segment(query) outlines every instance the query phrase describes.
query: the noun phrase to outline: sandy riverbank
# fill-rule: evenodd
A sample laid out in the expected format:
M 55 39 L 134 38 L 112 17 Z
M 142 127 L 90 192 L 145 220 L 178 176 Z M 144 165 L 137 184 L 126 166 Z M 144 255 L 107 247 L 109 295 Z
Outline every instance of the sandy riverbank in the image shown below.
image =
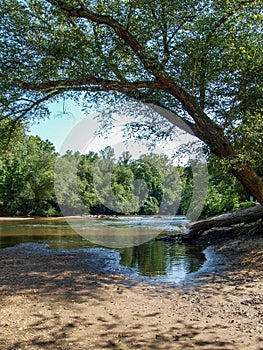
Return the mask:
M 263 340 L 262 330 L 262 276 L 263 268 L 262 264 L 263 238 L 258 238 L 229 241 L 216 247 L 216 251 L 226 257 L 227 261 L 223 262 L 212 271 L 199 274 L 194 280 L 189 279 L 183 284 L 167 287 L 155 286 L 139 283 L 131 283 L 126 276 L 111 275 L 102 271 L 104 262 L 92 253 L 83 253 L 79 254 L 75 252 L 64 254 L 25 250 L 18 247 L 0 251 L 0 293 L 1 307 L 0 330 L 0 350 L 21 349 L 75 350 L 98 349 L 116 349 L 120 350 L 135 349 L 190 349 L 262 349 Z
M 95 218 L 97 217 L 91 215 L 89 216 L 72 216 L 54 217 L 0 217 L 0 222 L 3 221 L 16 221 L 33 220 L 53 220 L 60 220 L 71 219 L 88 218 Z

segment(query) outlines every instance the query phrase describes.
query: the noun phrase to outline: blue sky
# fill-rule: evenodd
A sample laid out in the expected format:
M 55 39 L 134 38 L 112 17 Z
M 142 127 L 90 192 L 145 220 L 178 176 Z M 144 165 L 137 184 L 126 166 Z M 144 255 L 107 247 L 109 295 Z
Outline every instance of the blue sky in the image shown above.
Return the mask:
M 113 130 L 106 136 L 97 136 L 93 133 L 99 129 L 98 123 L 92 118 L 92 114 L 86 116 L 79 105 L 70 100 L 65 101 L 61 100 L 56 103 L 49 104 L 51 114 L 49 119 L 42 119 L 39 123 L 32 126 L 30 130 L 31 134 L 40 136 L 44 140 L 49 139 L 55 146 L 57 151 L 63 154 L 66 150 L 70 149 L 74 151 L 79 151 L 84 154 L 90 151 L 98 152 L 108 146 L 114 147 L 116 156 L 120 156 L 124 151 L 128 151 L 136 158 L 142 154 L 157 153 L 164 153 L 171 158 L 176 148 L 188 141 L 194 139 L 189 135 L 184 135 L 180 140 L 180 136 L 173 142 L 160 144 L 155 150 L 149 150 L 143 142 L 139 144 L 132 140 L 124 142 L 122 135 L 121 129 L 125 122 L 130 121 L 129 117 L 115 116 L 116 119 Z M 187 157 L 184 156 L 180 161 L 187 162 Z
M 68 100 L 64 105 L 62 100 L 57 103 L 53 103 L 49 105 L 51 113 L 50 118 L 41 120 L 38 124 L 34 124 L 30 129 L 30 133 L 33 135 L 39 135 L 43 140 L 47 139 L 51 141 L 55 146 L 57 150 L 59 150 L 65 138 L 72 128 L 81 120 L 86 117 L 79 106 L 72 101 Z
M 50 113 L 50 118 L 41 120 L 38 124 L 33 125 L 30 129 L 30 134 L 40 136 L 42 139 L 51 141 L 55 146 L 57 151 L 62 154 L 69 149 L 83 153 L 88 153 L 89 151 L 93 151 L 97 152 L 110 145 L 115 148 L 115 153 L 117 156 L 123 153 L 123 151 L 128 150 L 138 156 L 143 153 L 149 153 L 148 149 L 141 144 L 139 147 L 141 151 L 138 151 L 138 144 L 135 151 L 131 149 L 135 147 L 130 143 L 125 146 L 123 144 L 124 140 L 122 136 L 121 127 L 121 123 L 117 121 L 116 124 L 108 136 L 95 136 L 93 130 L 97 131 L 99 128 L 99 124 L 93 119 L 92 115 L 96 114 L 95 112 L 88 115 L 85 115 L 80 106 L 68 99 L 64 104 L 62 100 L 60 102 L 51 104 L 49 105 L 51 114 Z

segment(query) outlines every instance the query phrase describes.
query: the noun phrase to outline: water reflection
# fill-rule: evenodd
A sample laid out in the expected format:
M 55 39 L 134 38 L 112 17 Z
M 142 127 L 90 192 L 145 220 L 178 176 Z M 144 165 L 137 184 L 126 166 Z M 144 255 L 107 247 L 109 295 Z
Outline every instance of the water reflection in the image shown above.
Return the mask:
M 171 281 L 175 282 L 180 280 L 185 277 L 186 274 L 197 271 L 202 265 L 205 260 L 205 257 L 201 250 L 196 247 L 190 246 L 183 244 L 173 244 L 166 242 L 153 240 L 140 246 L 127 249 L 120 249 L 121 257 L 121 264 L 131 267 L 138 271 L 141 275 L 153 278 L 157 277 L 165 282 Z
M 186 244 L 174 244 L 154 239 L 138 246 L 123 248 L 115 248 L 114 250 L 120 253 L 120 264 L 132 268 L 134 272 L 146 277 L 161 282 L 176 282 L 184 278 L 187 274 L 198 270 L 203 263 L 205 259 L 204 255 L 199 248 L 185 245 Z M 47 243 L 50 249 L 59 250 L 68 250 L 86 248 L 93 248 L 99 246 L 90 242 L 72 230 L 66 221 L 62 220 L 38 220 L 22 221 L 0 222 L 0 248 L 12 246 L 22 243 Z M 93 231 L 95 224 L 97 233 L 103 231 L 102 235 L 106 235 L 111 225 L 119 225 L 120 230 L 125 223 L 125 230 L 129 230 L 131 235 L 136 228 L 132 227 L 128 228 L 128 219 L 124 224 L 123 221 L 97 220 L 92 219 L 90 226 Z

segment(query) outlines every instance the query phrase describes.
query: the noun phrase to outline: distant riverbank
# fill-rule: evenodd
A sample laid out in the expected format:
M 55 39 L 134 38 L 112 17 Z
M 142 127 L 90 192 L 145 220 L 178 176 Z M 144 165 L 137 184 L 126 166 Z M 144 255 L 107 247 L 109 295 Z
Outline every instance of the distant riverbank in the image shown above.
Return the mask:
M 11 221 L 15 220 L 13 221 L 20 220 L 31 220 L 36 218 L 33 217 L 0 217 L 0 221 Z
M 67 216 L 55 217 L 57 216 L 51 217 L 21 217 L 17 216 L 11 217 L 0 217 L 0 221 L 11 221 L 28 220 L 59 220 L 68 219 L 72 219 L 76 218 L 76 219 L 88 217 L 86 218 L 95 218 L 96 216 L 89 215 L 87 216 Z

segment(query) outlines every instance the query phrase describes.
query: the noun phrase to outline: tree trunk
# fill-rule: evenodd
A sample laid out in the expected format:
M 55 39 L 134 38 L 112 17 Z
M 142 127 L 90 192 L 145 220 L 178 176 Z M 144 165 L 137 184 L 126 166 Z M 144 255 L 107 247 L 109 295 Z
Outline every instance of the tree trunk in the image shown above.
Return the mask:
M 233 174 L 243 185 L 249 194 L 253 195 L 262 206 L 263 204 L 263 185 L 262 181 L 258 175 L 253 171 L 249 165 L 244 165 L 243 168 L 241 164 L 240 168 L 236 169 L 236 168 L 231 169 L 231 170 Z
M 248 163 L 245 164 L 240 161 L 231 143 L 224 134 L 224 130 L 210 119 L 194 99 L 192 96 L 185 94 L 183 101 L 182 98 L 183 92 L 179 95 L 176 90 L 173 94 L 171 84 L 170 85 L 170 91 L 167 86 L 166 91 L 168 91 L 179 99 L 180 98 L 185 110 L 190 114 L 195 122 L 195 124 L 188 123 L 187 125 L 192 131 L 195 136 L 207 144 L 210 148 L 212 153 L 221 158 L 229 161 L 229 163 L 235 165 L 230 165 L 230 170 L 235 177 L 241 182 L 249 194 L 253 196 L 262 206 L 263 204 L 263 181 L 254 171 Z M 178 120 L 178 116 L 167 110 L 159 106 L 151 104 L 150 107 L 154 109 L 158 113 L 165 117 L 169 122 L 173 123 L 176 127 L 180 127 Z
M 185 238 L 192 239 L 197 239 L 206 231 L 211 229 L 224 227 L 227 228 L 238 224 L 249 223 L 254 222 L 260 219 L 263 219 L 263 206 L 256 204 L 258 205 L 241 210 L 231 213 L 227 213 L 222 215 L 199 221 L 190 223 L 187 227 L 188 231 Z

